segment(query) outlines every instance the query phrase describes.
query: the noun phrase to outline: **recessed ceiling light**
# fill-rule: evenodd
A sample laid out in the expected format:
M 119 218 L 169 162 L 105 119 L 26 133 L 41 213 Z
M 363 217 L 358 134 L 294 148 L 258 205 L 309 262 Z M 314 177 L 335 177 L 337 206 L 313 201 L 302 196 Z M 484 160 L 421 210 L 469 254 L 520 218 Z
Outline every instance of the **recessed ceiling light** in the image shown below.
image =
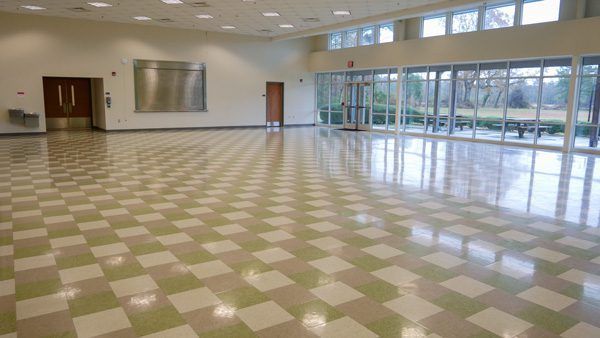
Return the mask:
M 179 0 L 161 0 L 163 3 L 168 4 L 182 4 L 183 2 Z
M 282 28 L 294 28 L 294 26 L 290 24 L 280 24 L 279 27 Z
M 223 29 L 236 29 L 236 27 L 231 25 L 225 25 L 220 27 Z
M 263 12 L 262 15 L 266 17 L 279 17 L 280 15 L 279 13 L 275 12 Z
M 149 17 L 145 16 L 136 16 L 132 18 L 139 21 L 146 21 L 153 20 Z
M 196 17 L 200 19 L 212 19 L 213 17 L 212 15 L 208 14 L 200 14 L 195 16 Z
M 333 15 L 340 16 L 347 16 L 351 15 L 351 12 L 348 10 L 333 10 L 332 13 Z
M 20 7 L 31 10 L 45 10 L 46 8 L 40 6 L 30 5 L 25 5 Z
M 89 5 L 100 8 L 105 7 L 112 7 L 112 5 L 104 2 L 88 2 Z

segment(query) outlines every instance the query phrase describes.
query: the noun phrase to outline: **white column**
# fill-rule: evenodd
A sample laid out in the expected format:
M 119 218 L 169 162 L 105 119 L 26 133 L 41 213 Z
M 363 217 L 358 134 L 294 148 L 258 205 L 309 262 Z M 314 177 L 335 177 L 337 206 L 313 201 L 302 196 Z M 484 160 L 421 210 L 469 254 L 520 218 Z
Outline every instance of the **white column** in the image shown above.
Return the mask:
M 567 110 L 565 130 L 565 137 L 562 152 L 570 152 L 572 149 L 575 135 L 575 131 L 577 107 L 577 99 L 578 95 L 577 91 L 579 79 L 578 77 L 581 58 L 579 55 L 574 55 L 572 61 L 572 66 L 567 106 Z

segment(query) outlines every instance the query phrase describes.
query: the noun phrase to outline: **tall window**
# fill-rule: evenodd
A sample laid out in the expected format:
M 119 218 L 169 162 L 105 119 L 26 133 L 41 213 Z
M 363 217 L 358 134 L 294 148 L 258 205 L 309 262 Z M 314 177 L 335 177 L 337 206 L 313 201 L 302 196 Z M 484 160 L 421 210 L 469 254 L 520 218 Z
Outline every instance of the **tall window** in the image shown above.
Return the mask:
M 358 30 L 352 30 L 344 32 L 343 47 L 343 48 L 347 48 L 356 47 L 357 45 L 358 34 Z
M 478 22 L 479 12 L 477 8 L 472 10 L 457 12 L 453 13 L 452 18 L 452 34 L 461 33 L 476 31 L 478 28 Z
M 521 24 L 523 25 L 539 23 L 552 21 L 556 21 L 559 19 L 560 5 L 560 0 L 524 0 L 523 4 L 522 13 L 522 17 Z
M 446 14 L 439 16 L 426 17 L 423 19 L 422 32 L 422 37 L 428 37 L 444 35 L 446 34 Z
M 503 142 L 535 144 L 560 147 L 564 144 L 564 137 L 571 69 L 571 58 L 563 59 L 533 60 L 460 65 L 407 68 L 403 78 L 403 88 L 404 106 L 401 111 L 404 123 L 401 127 L 410 132 L 445 135 L 454 137 L 473 138 Z M 594 118 L 594 109 L 584 104 L 582 111 L 589 112 L 590 126 L 579 134 L 597 135 L 600 128 L 600 113 Z M 600 74 L 590 76 L 589 84 L 583 85 L 581 102 L 590 102 L 590 92 Z M 600 86 L 598 86 L 598 107 L 600 112 Z
M 375 31 L 374 27 L 366 27 L 361 29 L 360 42 L 360 46 L 370 45 L 374 44 L 375 40 Z
M 329 44 L 329 48 L 332 49 L 338 49 L 342 48 L 342 34 L 341 32 L 339 33 L 333 33 L 330 35 Z
M 599 148 L 600 130 L 600 56 L 595 57 L 585 57 L 582 62 L 581 75 L 579 83 L 578 94 L 577 114 L 575 138 L 575 148 Z
M 379 43 L 386 43 L 393 42 L 394 38 L 394 25 L 392 24 L 387 24 L 385 25 L 381 25 L 379 28 Z
M 516 6 L 514 2 L 510 3 L 500 4 L 486 6 L 485 10 L 484 25 L 484 29 L 495 29 L 499 28 L 510 27 L 514 25 L 515 12 Z
M 394 40 L 394 26 L 393 22 L 388 24 L 384 24 L 353 29 L 341 32 L 337 32 L 329 34 L 329 49 L 331 50 L 343 48 L 350 48 L 360 46 L 366 46 L 375 44 L 393 42 Z

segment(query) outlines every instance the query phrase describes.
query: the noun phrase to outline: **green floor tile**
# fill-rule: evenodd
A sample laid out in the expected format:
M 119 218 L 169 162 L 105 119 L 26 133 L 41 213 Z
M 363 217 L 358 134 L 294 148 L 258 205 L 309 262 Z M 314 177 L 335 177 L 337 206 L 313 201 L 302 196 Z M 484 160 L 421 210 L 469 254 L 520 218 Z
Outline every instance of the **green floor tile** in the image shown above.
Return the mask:
M 517 316 L 522 319 L 545 329 L 556 334 L 560 334 L 580 322 L 568 316 L 558 313 L 537 305 L 533 305 L 518 314 Z
M 248 241 L 241 243 L 236 243 L 245 250 L 249 252 L 253 252 L 265 250 L 272 247 L 271 243 L 261 238 L 261 239 L 254 240 Z
M 528 289 L 532 286 L 527 283 L 508 276 L 503 275 L 499 273 L 483 281 L 485 283 L 489 285 L 503 290 L 507 292 L 515 295 Z
M 191 252 L 180 254 L 176 256 L 183 262 L 189 265 L 192 265 L 206 262 L 215 260 L 217 258 L 208 252 L 203 250 L 202 250 Z
M 0 313 L 0 334 L 6 334 L 17 331 L 16 330 L 16 312 L 3 312 L 5 313 Z
M 297 283 L 306 288 L 310 289 L 327 284 L 332 283 L 336 280 L 334 278 L 316 269 L 311 270 L 299 273 L 293 274 L 289 277 Z
M 324 237 L 324 234 L 321 233 L 312 229 L 308 229 L 299 231 L 293 233 L 294 236 L 302 240 L 306 241 Z
M 353 236 L 355 237 L 345 238 L 342 241 L 352 246 L 359 248 L 363 248 L 375 245 L 377 243 L 373 240 L 369 239 L 362 236 Z
M 433 265 L 429 264 L 411 271 L 423 277 L 435 282 L 439 283 L 458 276 L 458 274 L 446 269 Z
M 405 293 L 400 291 L 398 287 L 384 281 L 376 281 L 371 283 L 370 283 L 356 287 L 357 290 L 366 295 L 370 298 L 377 302 L 382 303 L 399 297 Z
M 115 234 L 110 234 L 112 235 L 106 235 L 89 238 L 86 238 L 87 241 L 89 246 L 92 247 L 106 245 L 121 242 L 120 238 Z
M 454 292 L 450 292 L 434 300 L 433 303 L 463 318 L 466 318 L 479 312 L 485 310 L 488 306 L 469 298 Z
M 146 272 L 143 268 L 139 263 L 134 263 L 123 266 L 109 268 L 104 266 L 103 271 L 108 281 L 114 281 L 118 280 L 137 276 L 146 274 Z
M 93 264 L 97 263 L 97 259 L 90 252 L 85 254 L 65 257 L 60 257 L 56 259 L 57 266 L 60 270 L 65 269 L 82 266 Z
M 215 232 L 208 232 L 210 233 L 201 234 L 193 236 L 192 236 L 195 241 L 201 244 L 209 243 L 214 242 L 225 240 L 225 237 Z
M 410 332 L 409 336 L 420 337 L 428 336 L 428 331 L 423 327 L 399 315 L 395 315 L 393 316 L 387 317 L 368 324 L 365 326 L 370 330 L 374 332 L 383 338 L 404 337 Z
M 44 245 L 39 245 L 27 247 L 14 248 L 14 258 L 17 259 L 30 257 L 43 255 L 48 253 L 52 251 L 52 250 L 49 244 L 42 244 Z
M 259 260 L 252 260 L 249 261 L 238 263 L 231 266 L 231 268 L 239 273 L 242 277 L 246 277 L 262 273 L 273 270 L 272 267 Z
M 159 242 L 157 241 L 155 242 L 145 243 L 132 246 L 129 247 L 132 253 L 137 256 L 147 254 L 164 251 L 168 250 Z
M 307 262 L 310 261 L 330 256 L 330 254 L 322 250 L 312 246 L 311 246 L 304 248 L 293 251 L 292 254 L 299 258 L 300 259 Z
M 48 233 L 48 238 L 52 239 L 55 238 L 66 237 L 70 236 L 79 235 L 81 234 L 81 231 L 76 226 L 75 228 L 63 229 L 62 230 L 50 231 Z
M 233 326 L 229 326 L 200 334 L 199 336 L 202 338 L 250 338 L 257 337 L 249 327 L 243 323 L 241 323 Z
M 24 284 L 18 283 L 16 285 L 16 297 L 17 301 L 48 295 L 58 292 L 62 285 L 60 279 L 53 279 L 49 280 L 38 281 Z
M 160 288 L 168 295 L 182 292 L 203 287 L 204 285 L 201 281 L 196 278 L 193 274 L 189 273 L 184 275 L 175 277 L 167 278 L 156 281 Z
M 232 306 L 237 309 L 239 309 L 269 301 L 269 298 L 263 293 L 252 287 L 243 287 L 240 288 L 224 292 L 216 295 L 225 303 Z
M 286 310 L 306 326 L 309 327 L 313 327 L 324 324 L 322 322 L 329 322 L 344 317 L 344 314 L 335 308 L 326 303 L 321 300 L 315 300 L 292 307 Z
M 76 317 L 98 312 L 118 307 L 121 306 L 112 291 L 105 291 L 82 297 L 68 300 L 70 310 L 72 317 Z
M 0 281 L 12 279 L 14 279 L 14 269 L 11 267 L 0 267 Z
M 174 307 L 169 306 L 158 309 L 134 314 L 129 316 L 130 320 L 135 332 L 140 336 L 162 331 L 175 327 L 183 325 L 187 322 L 184 320 Z
M 148 228 L 149 232 L 156 236 L 162 236 L 177 233 L 181 231 L 176 227 L 174 226 L 163 226 L 165 227 Z
M 352 260 L 351 263 L 360 268 L 368 272 L 378 270 L 387 267 L 392 264 L 388 262 L 370 255 L 366 255 L 364 256 L 358 257 Z

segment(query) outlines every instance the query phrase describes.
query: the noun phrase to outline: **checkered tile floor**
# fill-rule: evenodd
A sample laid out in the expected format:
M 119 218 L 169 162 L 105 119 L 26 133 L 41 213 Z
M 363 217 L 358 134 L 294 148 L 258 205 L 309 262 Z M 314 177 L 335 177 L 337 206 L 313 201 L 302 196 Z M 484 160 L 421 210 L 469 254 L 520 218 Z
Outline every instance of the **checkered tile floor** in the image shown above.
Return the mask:
M 135 132 L 55 132 L 42 137 L 0 137 L 0 297 L 0 337 L 76 336 L 227 337 L 399 337 L 600 337 L 600 232 L 598 228 L 492 206 L 484 203 L 416 187 L 412 189 L 382 180 L 374 170 L 383 155 L 373 136 L 310 127 L 267 133 L 261 129 Z M 368 147 L 356 147 L 356 137 L 367 137 Z M 399 161 L 391 164 L 409 171 L 415 168 Z

